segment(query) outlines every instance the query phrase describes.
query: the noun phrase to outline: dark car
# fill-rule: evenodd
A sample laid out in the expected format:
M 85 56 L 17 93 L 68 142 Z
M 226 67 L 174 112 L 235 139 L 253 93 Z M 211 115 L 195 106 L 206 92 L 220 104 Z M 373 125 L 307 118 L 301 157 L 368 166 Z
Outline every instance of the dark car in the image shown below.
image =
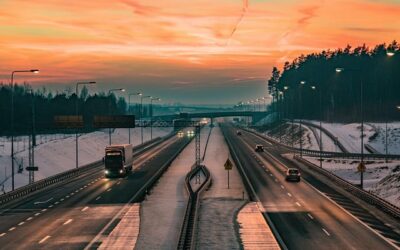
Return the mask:
M 298 182 L 300 181 L 300 177 L 301 175 L 298 169 L 294 168 L 289 168 L 286 172 L 286 181 L 294 181 Z
M 238 130 L 236 133 L 236 134 L 240 136 L 241 134 L 242 136 L 242 132 Z
M 255 150 L 255 152 L 264 152 L 264 146 L 262 145 L 256 145 Z

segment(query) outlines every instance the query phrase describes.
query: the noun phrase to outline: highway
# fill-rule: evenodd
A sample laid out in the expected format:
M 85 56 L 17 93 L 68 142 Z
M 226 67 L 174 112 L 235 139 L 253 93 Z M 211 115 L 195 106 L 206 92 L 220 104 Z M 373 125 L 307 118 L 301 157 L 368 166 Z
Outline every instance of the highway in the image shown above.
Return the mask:
M 226 125 L 224 129 L 226 138 L 231 144 L 233 150 L 236 154 L 256 194 L 255 200 L 261 202 L 265 217 L 269 217 L 283 241 L 288 249 L 395 249 L 399 244 L 400 236 L 362 208 L 346 200 L 362 215 L 372 222 L 377 224 L 391 239 L 386 239 L 372 231 L 352 215 L 345 211 L 329 199 L 325 193 L 336 195 L 338 199 L 346 199 L 331 188 L 307 173 L 302 172 L 302 181 L 298 183 L 290 183 L 285 181 L 285 170 L 289 167 L 296 167 L 295 163 L 282 157 L 277 147 L 254 135 L 242 130 L 242 136 L 236 135 L 236 128 Z M 260 153 L 253 152 L 256 144 L 263 144 L 266 148 L 266 152 Z
M 1 249 L 83 249 L 88 246 L 93 249 L 101 243 L 102 236 L 109 234 L 119 221 L 120 212 L 126 204 L 140 201 L 141 197 L 137 196 L 139 191 L 172 156 L 185 147 L 189 140 L 187 137 L 179 138 L 175 136 L 161 143 L 148 151 L 143 153 L 134 160 L 135 172 L 124 178 L 108 179 L 104 178 L 103 167 L 82 176 L 70 182 L 41 191 L 28 198 L 0 210 L 1 221 L 0 226 L 0 243 Z

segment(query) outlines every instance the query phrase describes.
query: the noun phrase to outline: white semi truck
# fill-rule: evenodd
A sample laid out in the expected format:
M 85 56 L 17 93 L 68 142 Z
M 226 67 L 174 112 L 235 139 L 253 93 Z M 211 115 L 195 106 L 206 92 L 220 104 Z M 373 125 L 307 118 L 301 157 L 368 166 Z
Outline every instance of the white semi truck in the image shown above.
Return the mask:
M 133 150 L 131 144 L 121 144 L 119 145 L 111 145 L 106 147 L 105 152 L 105 156 L 104 160 L 105 166 L 105 177 L 116 177 L 125 176 L 132 171 L 133 167 Z

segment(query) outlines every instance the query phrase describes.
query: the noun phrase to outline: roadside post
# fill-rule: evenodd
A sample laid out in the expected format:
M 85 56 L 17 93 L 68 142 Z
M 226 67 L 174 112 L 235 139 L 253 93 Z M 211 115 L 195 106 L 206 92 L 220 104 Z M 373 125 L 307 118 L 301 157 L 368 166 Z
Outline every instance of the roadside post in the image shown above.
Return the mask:
M 225 163 L 224 165 L 225 169 L 227 172 L 228 190 L 230 188 L 229 183 L 229 171 L 232 169 L 233 165 L 231 161 L 228 159 L 230 158 L 228 158 Z

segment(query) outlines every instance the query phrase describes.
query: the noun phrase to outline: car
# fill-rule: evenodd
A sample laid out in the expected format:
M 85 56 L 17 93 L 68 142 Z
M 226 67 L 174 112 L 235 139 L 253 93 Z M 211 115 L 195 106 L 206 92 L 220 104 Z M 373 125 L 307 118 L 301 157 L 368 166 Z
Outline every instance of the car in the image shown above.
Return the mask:
M 289 168 L 288 170 L 287 168 L 286 174 L 286 178 L 285 176 L 286 181 L 294 181 L 299 182 L 300 180 L 301 175 L 298 169 L 296 168 Z
M 263 145 L 257 144 L 255 147 L 255 152 L 264 152 L 264 146 Z
M 240 136 L 241 134 L 242 136 L 242 132 L 238 130 L 236 133 L 236 134 Z

